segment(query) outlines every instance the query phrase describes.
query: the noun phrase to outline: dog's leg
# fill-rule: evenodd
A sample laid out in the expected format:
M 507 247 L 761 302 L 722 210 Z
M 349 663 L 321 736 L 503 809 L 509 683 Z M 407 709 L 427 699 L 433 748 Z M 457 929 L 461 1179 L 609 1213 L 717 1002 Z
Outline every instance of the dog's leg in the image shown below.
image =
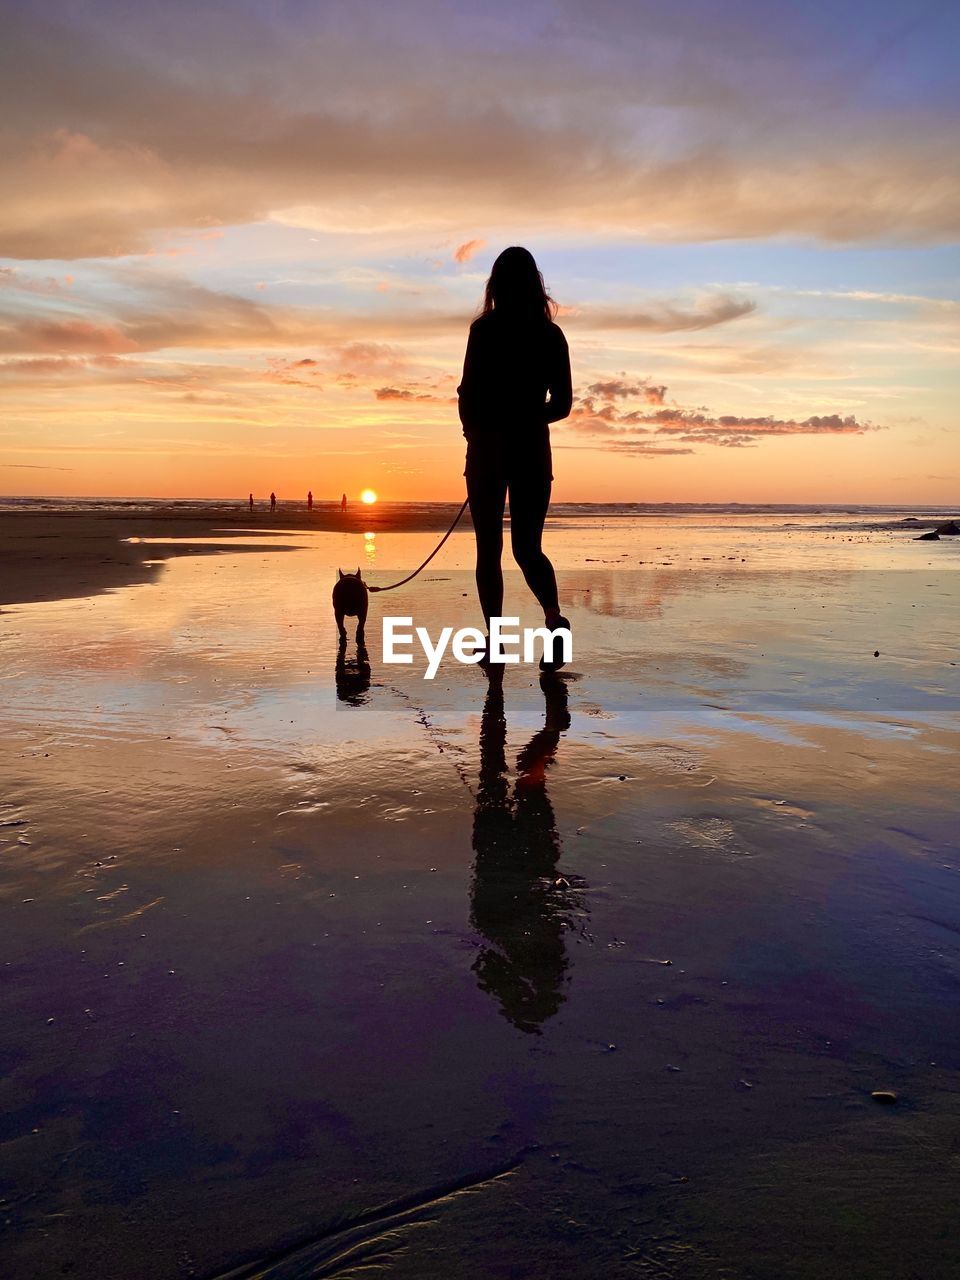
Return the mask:
M 338 609 L 335 609 L 335 619 L 339 635 L 341 642 L 346 642 L 347 636 L 344 624 L 344 615 L 342 611 Z
M 365 636 L 365 624 L 368 607 L 368 599 L 365 595 L 358 612 L 358 622 L 356 636 L 358 646 L 364 644 Z

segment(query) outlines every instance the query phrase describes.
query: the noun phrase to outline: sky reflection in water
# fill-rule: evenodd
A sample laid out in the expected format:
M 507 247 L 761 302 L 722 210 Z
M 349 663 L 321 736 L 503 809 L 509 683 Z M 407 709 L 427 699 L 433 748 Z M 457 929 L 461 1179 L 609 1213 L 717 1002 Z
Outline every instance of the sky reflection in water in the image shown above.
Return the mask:
M 910 562 L 903 543 L 835 549 L 823 533 L 744 538 L 745 558 L 709 564 L 725 534 L 636 527 L 627 566 L 585 562 L 606 555 L 608 535 L 556 534 L 563 599 L 577 635 L 575 663 L 554 681 L 515 667 L 498 680 L 448 661 L 434 682 L 380 661 L 379 616 L 407 611 L 432 630 L 475 622 L 466 542 L 409 590 L 373 598 L 366 654 L 337 648 L 329 597 L 336 570 L 366 563 L 370 539 L 297 535 L 301 550 L 173 560 L 154 584 L 82 600 L 17 608 L 0 615 L 3 751 L 9 786 L 0 815 L 3 896 L 10 925 L 5 944 L 8 1120 L 3 1166 L 35 1198 L 19 1212 L 25 1229 L 79 1197 L 91 1222 L 143 1276 L 170 1274 L 172 1253 L 155 1229 L 135 1238 L 121 1218 L 128 1197 L 173 1221 L 212 1268 L 243 1252 L 234 1242 L 200 1244 L 211 1221 L 242 1218 L 251 1248 L 291 1234 L 300 1225 L 451 1177 L 532 1144 L 572 1162 L 563 1177 L 545 1156 L 525 1158 L 521 1195 L 551 1222 L 560 1204 L 607 1226 L 630 1214 L 613 1190 L 639 1179 L 665 1187 L 680 1168 L 747 1178 L 762 1145 L 805 1137 L 866 1091 L 890 1080 L 933 1102 L 956 1070 L 960 1046 L 941 1018 L 957 975 L 955 815 L 951 799 L 957 743 L 952 571 Z M 564 1251 L 519 1213 L 502 1188 L 435 1229 L 433 1248 L 485 1257 L 480 1239 L 512 1231 L 556 1260 Z M 376 535 L 376 575 L 417 562 L 433 535 Z M 40 1251 L 62 1247 L 93 1267 L 68 1213 Z M 699 1227 L 718 1249 L 734 1247 L 707 1193 Z M 593 1253 L 597 1275 L 621 1274 L 611 1231 Z M 842 1122 L 851 1160 L 867 1159 L 855 1108 Z M 534 622 L 519 581 L 510 579 L 507 606 Z M 27 1164 L 16 1153 L 34 1128 L 42 1132 Z

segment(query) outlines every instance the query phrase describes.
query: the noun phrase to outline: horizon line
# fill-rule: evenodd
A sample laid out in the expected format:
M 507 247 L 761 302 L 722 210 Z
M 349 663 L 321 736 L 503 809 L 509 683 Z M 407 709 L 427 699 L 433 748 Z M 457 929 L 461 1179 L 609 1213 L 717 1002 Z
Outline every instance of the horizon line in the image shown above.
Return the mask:
M 812 499 L 800 502 L 773 499 L 763 500 L 730 499 L 726 500 L 643 500 L 622 498 L 598 500 L 557 499 L 550 505 L 565 506 L 711 507 L 752 507 L 763 506 L 784 508 L 816 506 L 825 507 L 871 507 L 895 509 L 910 508 L 934 510 L 942 508 L 945 504 L 905 500 L 899 503 L 849 499 Z M 247 507 L 249 495 L 182 496 L 135 494 L 57 494 L 0 494 L 0 502 L 37 502 L 62 500 L 96 502 L 125 501 L 185 503 L 236 503 Z M 445 506 L 461 504 L 463 497 L 420 499 L 414 498 L 394 499 L 378 497 L 376 503 L 369 504 L 370 508 L 396 505 Z M 313 497 L 314 506 L 327 503 L 340 507 L 341 497 Z M 284 498 L 277 494 L 277 504 L 295 504 L 306 508 L 306 498 Z M 353 506 L 363 505 L 358 496 L 349 500 Z M 254 500 L 269 505 L 268 494 Z M 960 497 L 954 505 L 960 510 Z

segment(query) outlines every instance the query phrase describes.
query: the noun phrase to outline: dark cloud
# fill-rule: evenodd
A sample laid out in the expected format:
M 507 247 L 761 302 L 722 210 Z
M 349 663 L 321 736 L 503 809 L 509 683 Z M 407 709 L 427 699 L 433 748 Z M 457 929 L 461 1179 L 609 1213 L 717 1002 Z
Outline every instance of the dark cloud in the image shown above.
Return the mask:
M 416 398 L 414 392 L 408 389 L 404 389 L 392 387 L 382 387 L 375 390 L 375 395 L 378 400 L 411 400 Z
M 353 312 L 275 304 L 205 287 L 181 276 L 140 267 L 127 267 L 111 272 L 111 280 L 135 299 L 112 302 L 109 315 L 92 312 L 93 301 L 86 301 L 86 314 L 68 314 L 61 303 L 57 312 L 30 311 L 0 302 L 0 354 L 111 354 L 157 351 L 174 348 L 212 349 L 322 347 L 335 352 L 339 371 L 395 376 L 407 362 L 406 353 L 388 340 L 394 338 L 410 340 L 463 335 L 468 317 L 461 313 L 414 307 L 389 311 Z M 652 303 L 647 310 L 614 315 L 590 311 L 578 316 L 575 321 L 587 327 L 596 316 L 602 328 L 640 328 L 662 332 L 694 330 L 722 324 L 754 310 L 754 303 L 713 294 L 689 305 L 669 302 Z M 80 298 L 73 305 L 78 309 L 85 307 Z
M 588 307 L 572 309 L 563 324 L 581 325 L 596 330 L 635 330 L 657 332 L 685 332 L 702 330 L 750 315 L 757 310 L 755 301 L 722 293 L 704 296 L 695 303 L 687 305 L 667 302 L 651 303 L 648 307 L 635 309 Z
M 143 349 L 140 342 L 121 327 L 110 323 L 99 323 L 78 318 L 49 318 L 37 319 L 26 317 L 18 321 L 0 322 L 0 353 L 54 353 L 115 354 Z
M 464 315 L 420 310 L 368 313 L 331 312 L 325 309 L 275 305 L 204 287 L 181 277 L 133 270 L 117 273 L 117 282 L 136 292 L 136 301 L 112 302 L 109 316 L 32 312 L 0 306 L 0 354 L 40 354 L 149 352 L 173 348 L 215 349 L 319 346 L 338 351 L 341 364 L 369 369 L 397 366 L 399 354 L 389 343 L 359 340 L 364 336 L 418 338 L 464 331 Z
M 374 393 L 377 400 L 384 401 L 392 400 L 397 401 L 408 401 L 442 403 L 455 403 L 455 398 L 437 395 L 431 392 L 419 391 L 409 387 L 399 387 L 387 386 L 375 389 Z
M 617 378 L 594 382 L 587 387 L 587 395 L 605 401 L 640 398 L 649 404 L 663 404 L 666 387 L 654 385 L 645 379 L 630 381 L 624 374 Z
M 597 447 L 616 452 L 649 452 L 655 449 L 655 441 L 639 437 L 669 436 L 686 445 L 710 444 L 730 448 L 751 447 L 766 438 L 789 436 L 862 435 L 881 429 L 872 423 L 858 420 L 854 415 L 810 415 L 802 419 L 765 416 L 715 415 L 705 408 L 691 410 L 663 405 L 667 387 L 655 386 L 659 408 L 653 410 L 619 408 L 615 401 L 632 397 L 645 398 L 652 387 L 645 379 L 627 379 L 625 375 L 618 379 L 596 382 L 587 387 L 591 394 L 579 400 L 565 425 L 568 431 L 598 439 Z M 606 397 L 606 403 L 597 408 L 596 398 Z
M 23 469 L 53 471 L 59 471 L 63 472 L 76 470 L 74 468 L 65 467 L 59 466 L 51 466 L 40 464 L 25 464 L 0 462 L 0 466 L 11 469 Z
M 960 224 L 960 193 L 953 120 L 878 102 L 871 113 L 840 109 L 836 92 L 819 98 L 810 85 L 837 63 L 809 42 L 792 49 L 779 32 L 785 12 L 753 8 L 749 24 L 712 9 L 701 40 L 681 12 L 655 13 L 652 6 L 611 6 L 609 22 L 569 11 L 530 42 L 462 8 L 405 4 L 389 19 L 380 5 L 254 6 L 76 4 L 47 0 L 43 5 L 6 5 L 0 71 L 5 100 L 0 165 L 19 176 L 0 201 L 0 255 L 23 258 L 113 256 L 150 251 L 164 232 L 247 223 L 274 215 L 304 226 L 345 232 L 435 230 L 457 237 L 468 226 L 501 230 L 527 221 L 547 229 L 671 240 L 811 235 L 830 242 L 951 240 Z
M 82 374 L 92 371 L 114 370 L 125 363 L 120 358 L 108 355 L 92 356 L 62 356 L 17 357 L 0 360 L 0 377 L 20 376 L 44 378 Z
M 596 449 L 625 456 L 640 457 L 684 456 L 694 454 L 695 449 L 676 445 L 663 445 L 648 441 L 619 439 L 595 445 L 574 445 L 562 442 L 555 444 L 555 448 L 574 450 L 592 450 Z
M 747 443 L 758 437 L 792 435 L 860 435 L 880 429 L 871 423 L 858 421 L 854 415 L 842 416 L 838 414 L 812 415 L 802 419 L 783 419 L 772 415 L 754 416 L 721 415 L 714 417 L 698 412 L 686 413 L 682 411 L 663 410 L 658 413 L 646 416 L 644 421 L 657 423 L 655 430 L 661 434 L 676 434 L 686 441 L 728 442 Z

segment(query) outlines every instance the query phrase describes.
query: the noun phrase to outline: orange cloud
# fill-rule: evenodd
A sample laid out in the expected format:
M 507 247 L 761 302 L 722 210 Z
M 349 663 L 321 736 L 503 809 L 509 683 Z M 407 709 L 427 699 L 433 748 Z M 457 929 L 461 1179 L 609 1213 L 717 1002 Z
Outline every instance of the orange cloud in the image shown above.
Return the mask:
M 486 246 L 486 241 L 482 239 L 471 239 L 461 244 L 454 250 L 453 257 L 457 263 L 466 263 L 481 249 Z
M 18 324 L 10 324 L 0 327 L 0 353 L 66 353 L 70 352 L 112 354 L 141 350 L 140 342 L 115 324 L 100 324 L 79 318 L 59 319 L 39 319 L 25 318 Z
M 409 362 L 405 352 L 395 345 L 383 342 L 355 341 L 332 348 L 331 356 L 342 373 L 354 376 L 382 376 L 396 373 L 407 367 Z
M 284 384 L 306 386 L 315 391 L 322 391 L 323 387 L 315 380 L 319 375 L 319 362 L 313 358 L 289 359 L 275 359 L 268 360 L 268 367 L 264 376 L 266 380 Z

